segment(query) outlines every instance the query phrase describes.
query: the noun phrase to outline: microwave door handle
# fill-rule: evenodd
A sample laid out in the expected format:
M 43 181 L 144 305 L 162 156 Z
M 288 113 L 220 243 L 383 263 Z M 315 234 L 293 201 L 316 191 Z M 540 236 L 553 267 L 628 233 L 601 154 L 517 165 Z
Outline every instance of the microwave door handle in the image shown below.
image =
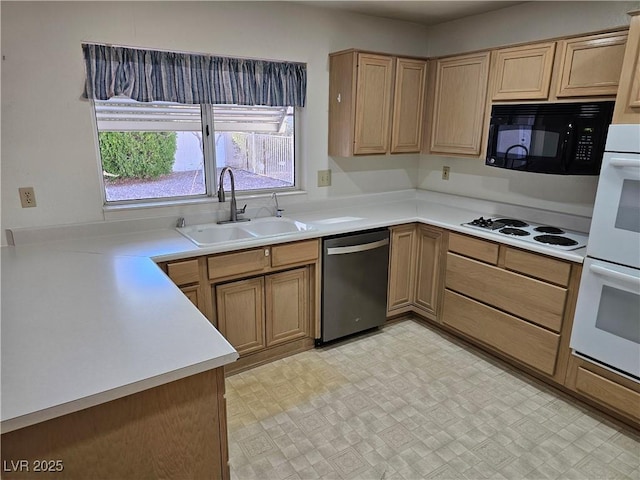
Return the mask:
M 640 292 L 640 277 L 634 277 L 634 276 L 619 272 L 597 265 L 589 265 L 589 269 L 592 273 L 606 277 L 612 278 L 625 283 L 631 285 Z
M 504 156 L 505 154 L 505 164 L 508 168 L 512 168 L 513 166 L 513 162 L 509 163 L 508 155 L 511 150 L 515 148 L 522 148 L 525 152 L 525 164 L 528 168 L 529 160 L 529 152 L 528 148 L 524 145 L 520 144 L 514 144 L 509 147 L 506 150 Z

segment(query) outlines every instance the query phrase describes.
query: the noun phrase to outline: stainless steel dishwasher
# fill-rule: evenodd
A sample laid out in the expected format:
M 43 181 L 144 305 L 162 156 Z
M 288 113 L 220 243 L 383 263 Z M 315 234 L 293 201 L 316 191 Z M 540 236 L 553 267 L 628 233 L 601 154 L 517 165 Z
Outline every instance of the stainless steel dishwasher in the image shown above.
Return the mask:
M 323 242 L 322 311 L 322 335 L 319 344 L 382 325 L 386 319 L 386 306 L 389 254 L 389 231 L 385 229 L 325 238 Z

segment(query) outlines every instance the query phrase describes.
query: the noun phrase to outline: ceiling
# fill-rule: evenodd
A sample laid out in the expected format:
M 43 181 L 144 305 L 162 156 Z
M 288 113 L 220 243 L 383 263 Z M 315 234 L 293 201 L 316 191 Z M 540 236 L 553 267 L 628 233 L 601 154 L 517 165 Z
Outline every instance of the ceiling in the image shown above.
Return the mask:
M 405 21 L 428 26 L 504 8 L 517 4 L 526 3 L 522 1 L 433 1 L 429 0 L 415 1 L 407 1 L 401 0 L 393 1 L 356 1 L 326 0 L 324 1 L 305 1 L 297 2 L 322 8 L 337 9 L 378 17 Z

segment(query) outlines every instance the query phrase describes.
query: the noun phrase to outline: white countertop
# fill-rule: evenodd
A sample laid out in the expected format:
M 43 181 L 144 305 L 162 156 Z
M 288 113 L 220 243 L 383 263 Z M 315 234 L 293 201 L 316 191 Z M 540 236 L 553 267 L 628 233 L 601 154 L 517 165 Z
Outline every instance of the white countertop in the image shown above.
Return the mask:
M 153 262 L 176 259 L 413 222 L 421 222 L 508 244 L 563 259 L 582 263 L 587 249 L 563 251 L 461 226 L 472 219 L 490 214 L 515 215 L 508 207 L 439 194 L 419 195 L 385 203 L 366 204 L 294 213 L 286 216 L 314 226 L 312 231 L 274 237 L 236 241 L 200 248 L 171 228 L 105 235 L 103 226 L 100 235 L 85 234 L 62 239 L 42 228 L 42 242 L 33 242 L 34 234 L 24 235 L 14 232 L 17 246 L 2 247 L 2 349 L 1 430 L 6 432 L 128 395 L 235 361 L 237 353 L 220 334 Z M 522 209 L 520 218 L 539 221 L 556 216 L 552 213 Z M 555 219 L 544 222 L 567 228 L 573 225 L 562 225 Z M 18 240 L 26 237 L 32 242 L 21 245 Z M 332 221 L 355 216 L 358 220 Z

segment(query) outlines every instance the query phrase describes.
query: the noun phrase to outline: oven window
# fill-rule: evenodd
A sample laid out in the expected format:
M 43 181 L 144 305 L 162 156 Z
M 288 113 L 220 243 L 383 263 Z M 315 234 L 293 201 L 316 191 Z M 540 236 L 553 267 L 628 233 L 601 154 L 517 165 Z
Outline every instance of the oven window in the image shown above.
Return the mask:
M 625 179 L 623 182 L 616 220 L 615 224 L 615 228 L 633 232 L 640 233 L 640 181 Z
M 634 293 L 612 287 L 607 285 L 603 285 L 596 320 L 596 328 L 607 332 L 635 343 L 640 344 L 640 323 L 637 319 L 638 309 L 638 305 L 640 302 L 640 296 Z
M 556 158 L 559 147 L 560 133 L 539 129 L 533 129 L 529 126 L 510 126 L 508 127 L 502 126 L 498 132 L 497 141 L 497 153 L 508 158 L 524 158 L 528 156 L 532 157 L 547 158 Z

